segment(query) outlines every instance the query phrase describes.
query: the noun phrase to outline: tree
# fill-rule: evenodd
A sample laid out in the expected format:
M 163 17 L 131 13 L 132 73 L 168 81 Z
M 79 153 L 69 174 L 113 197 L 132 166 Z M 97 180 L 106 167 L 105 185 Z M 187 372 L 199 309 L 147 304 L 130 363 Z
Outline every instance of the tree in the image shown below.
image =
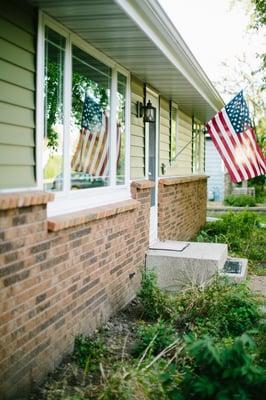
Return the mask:
M 265 139 L 265 128 L 266 124 L 265 107 L 266 96 L 262 89 L 264 76 L 260 69 L 254 71 L 253 66 L 249 63 L 247 55 L 242 53 L 242 57 L 236 55 L 234 64 L 223 61 L 222 66 L 224 71 L 222 79 L 215 84 L 219 92 L 229 101 L 240 89 L 244 89 L 244 93 L 249 107 L 252 122 L 256 132 L 257 138 L 261 145 L 265 147 L 266 146 Z
M 265 0 L 252 0 L 252 3 L 254 7 L 254 15 L 253 13 L 254 19 L 254 26 L 257 30 L 258 29 L 264 25 L 266 25 L 266 4 Z

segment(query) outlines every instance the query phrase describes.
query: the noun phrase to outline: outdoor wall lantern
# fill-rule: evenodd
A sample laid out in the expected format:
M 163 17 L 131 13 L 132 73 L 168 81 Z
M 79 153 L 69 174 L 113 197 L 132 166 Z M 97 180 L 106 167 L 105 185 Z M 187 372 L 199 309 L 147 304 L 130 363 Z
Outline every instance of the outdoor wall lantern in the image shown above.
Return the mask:
M 156 108 L 152 106 L 152 104 L 150 100 L 149 100 L 146 106 L 142 105 L 144 104 L 140 102 L 137 102 L 137 117 L 139 118 L 143 117 L 144 121 L 145 122 L 154 123 L 156 120 Z

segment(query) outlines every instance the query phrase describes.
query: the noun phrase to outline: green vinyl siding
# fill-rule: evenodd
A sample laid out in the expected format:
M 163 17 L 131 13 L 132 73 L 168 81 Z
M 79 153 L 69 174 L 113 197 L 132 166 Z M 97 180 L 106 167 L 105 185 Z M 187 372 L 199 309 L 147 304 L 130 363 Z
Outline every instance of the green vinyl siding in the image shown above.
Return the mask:
M 159 132 L 160 136 L 159 145 L 159 175 L 161 175 L 161 170 L 162 164 L 167 165 L 169 165 L 170 155 L 170 112 L 169 101 L 165 99 L 162 97 L 160 97 L 160 125 Z
M 15 186 L 9 184 L 14 182 L 16 183 L 15 187 L 17 188 L 22 187 L 28 187 L 32 186 L 35 179 L 34 169 L 30 166 L 20 166 L 19 169 L 19 179 L 18 176 L 18 167 L 13 165 L 0 165 L 1 188 L 10 188 Z M 22 185 L 20 181 L 24 183 Z
M 31 187 L 36 185 L 35 174 L 35 100 L 36 44 L 36 16 L 33 8 L 21 1 L 10 1 L 6 2 L 2 2 L 0 10 L 0 189 L 16 188 L 23 187 Z
M 0 80 L 8 82 L 12 84 L 16 87 L 18 87 L 25 88 L 31 90 L 34 94 L 35 82 L 35 74 L 20 67 L 12 64 L 0 58 Z
M 35 99 L 34 92 L 31 90 L 25 89 L 8 82 L 2 81 L 0 79 L 0 101 L 3 102 L 10 103 L 10 104 L 29 109 L 34 110 L 35 108 Z
M 144 125 L 143 118 L 137 118 L 136 111 L 136 104 L 138 100 L 143 103 L 144 95 L 144 87 L 142 82 L 133 77 L 132 76 L 131 83 L 131 120 L 130 139 L 131 147 L 130 151 L 131 179 L 139 179 L 144 178 L 145 174 L 145 138 Z
M 184 113 L 178 109 L 177 114 L 177 146 L 176 153 L 178 153 L 182 148 L 188 144 L 188 146 L 177 156 L 176 160 L 172 162 L 171 166 L 167 169 L 166 176 L 182 176 L 191 175 L 192 151 L 192 144 L 188 142 L 190 142 L 192 138 L 192 118 L 188 116 Z

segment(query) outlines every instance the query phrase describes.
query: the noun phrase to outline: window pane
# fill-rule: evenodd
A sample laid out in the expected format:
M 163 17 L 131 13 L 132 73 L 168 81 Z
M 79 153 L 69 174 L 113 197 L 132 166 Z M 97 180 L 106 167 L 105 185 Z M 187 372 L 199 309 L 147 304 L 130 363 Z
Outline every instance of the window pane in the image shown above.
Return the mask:
M 63 189 L 63 103 L 64 66 L 65 38 L 64 38 L 46 26 L 45 31 L 45 98 L 44 102 L 45 106 L 44 120 L 44 142 L 43 161 L 44 189 L 47 190 L 58 191 Z
M 126 77 L 118 72 L 118 78 L 117 101 L 117 168 L 116 181 L 117 185 L 125 183 L 125 144 L 126 140 L 125 121 L 126 97 Z
M 101 186 L 109 185 L 110 178 L 109 157 L 109 147 L 110 136 L 109 132 L 110 104 L 111 69 L 83 51 L 73 45 L 72 52 L 72 98 L 71 131 L 70 143 L 71 153 L 71 189 L 77 189 L 90 188 Z

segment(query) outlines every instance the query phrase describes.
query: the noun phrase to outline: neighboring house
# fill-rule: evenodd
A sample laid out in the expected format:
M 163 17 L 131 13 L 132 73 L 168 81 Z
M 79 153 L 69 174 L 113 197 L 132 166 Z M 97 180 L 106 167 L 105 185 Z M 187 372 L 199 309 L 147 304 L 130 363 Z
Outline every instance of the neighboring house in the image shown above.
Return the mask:
M 208 177 L 207 189 L 208 191 L 208 199 L 212 201 L 223 201 L 225 195 L 226 177 L 226 172 L 223 161 L 214 144 L 209 136 L 206 136 L 206 140 L 205 147 L 206 145 L 205 154 L 205 172 Z
M 91 0 L 85 1 L 47 0 L 1 1 L 0 16 L 0 206 L 1 212 L 0 253 L 1 267 L 0 386 L 1 398 L 6 399 L 28 390 L 32 383 L 38 381 L 60 361 L 63 355 L 71 350 L 74 336 L 94 328 L 134 297 L 140 282 L 140 269 L 144 264 L 146 251 L 150 243 L 158 239 L 187 240 L 206 222 L 206 177 L 204 173 L 204 143 L 203 124 L 223 106 L 221 98 L 156 0 Z M 148 105 L 149 100 L 155 109 L 146 109 L 147 119 L 155 112 L 155 122 L 144 122 L 142 104 Z M 184 150 L 174 162 L 175 155 L 187 144 Z
M 209 135 L 207 135 L 205 139 L 205 172 L 208 177 L 207 185 L 208 197 L 208 201 L 223 201 L 225 197 L 231 194 L 239 195 L 244 194 L 255 195 L 255 191 L 254 187 L 248 187 L 248 181 L 244 181 L 236 184 L 232 183 L 230 176 L 226 170 L 224 163 Z

